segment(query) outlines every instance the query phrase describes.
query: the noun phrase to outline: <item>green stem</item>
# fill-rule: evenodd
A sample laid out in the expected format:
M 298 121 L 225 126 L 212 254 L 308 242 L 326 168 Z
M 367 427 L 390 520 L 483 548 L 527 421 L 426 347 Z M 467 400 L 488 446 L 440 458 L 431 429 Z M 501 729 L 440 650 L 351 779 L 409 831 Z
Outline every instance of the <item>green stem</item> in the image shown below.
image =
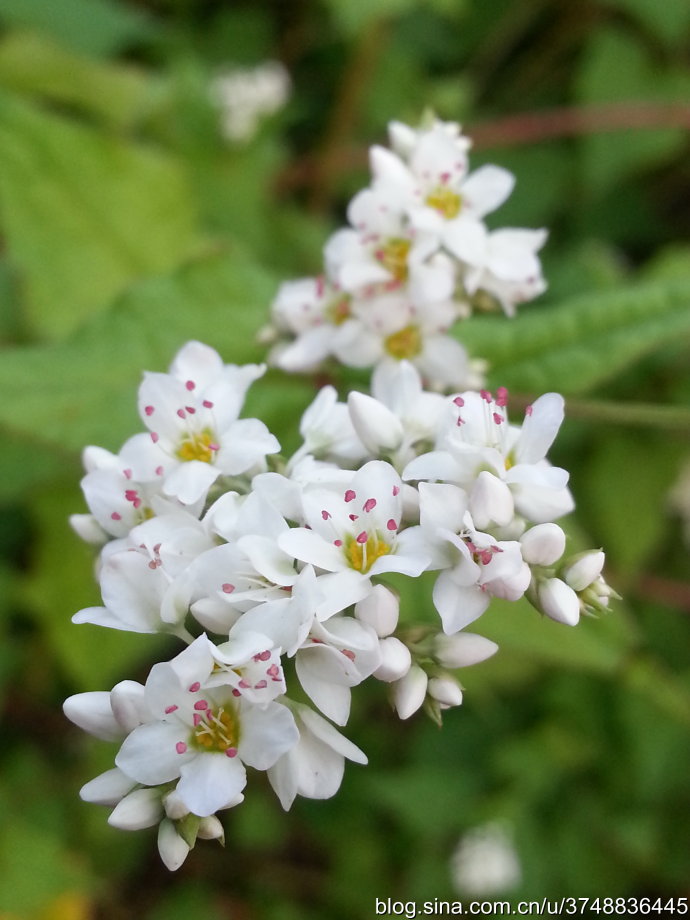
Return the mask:
M 690 436 L 690 409 L 684 407 L 641 403 L 632 403 L 566 398 L 566 417 L 583 419 L 589 422 L 601 424 L 617 424 L 627 426 L 639 426 L 669 430 Z M 532 397 L 511 394 L 510 402 L 513 406 L 524 408 L 532 402 Z

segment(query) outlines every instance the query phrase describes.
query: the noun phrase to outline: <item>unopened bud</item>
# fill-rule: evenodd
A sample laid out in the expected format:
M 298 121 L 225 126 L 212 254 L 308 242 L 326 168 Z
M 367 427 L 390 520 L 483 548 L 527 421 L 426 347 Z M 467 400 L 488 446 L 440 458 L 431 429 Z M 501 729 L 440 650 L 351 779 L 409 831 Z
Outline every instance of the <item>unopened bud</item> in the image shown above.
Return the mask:
M 381 640 L 379 647 L 381 655 L 381 663 L 372 675 L 377 679 L 388 683 L 402 679 L 409 671 L 412 663 L 411 655 L 407 646 L 396 637 L 390 636 Z
M 370 396 L 356 392 L 351 392 L 348 397 L 348 408 L 353 426 L 364 446 L 373 454 L 377 456 L 382 452 L 394 450 L 400 445 L 404 434 L 402 424 L 395 414 L 382 403 Z
M 540 609 L 549 617 L 566 625 L 576 626 L 580 617 L 580 601 L 574 590 L 559 578 L 549 578 L 541 582 L 538 587 L 538 600 Z
M 426 694 L 428 681 L 426 673 L 417 665 L 412 665 L 407 674 L 393 685 L 393 700 L 396 711 L 401 719 L 407 719 L 423 705 Z
M 160 792 L 156 787 L 137 789 L 125 796 L 110 814 L 108 821 L 111 826 L 124 830 L 137 830 L 152 826 L 158 822 L 163 814 Z
M 198 829 L 198 836 L 202 839 L 218 839 L 224 845 L 224 829 L 219 819 L 214 815 L 201 818 Z
M 482 661 L 492 656 L 498 649 L 498 645 L 491 640 L 477 634 L 459 632 L 452 635 L 439 634 L 434 637 L 433 644 L 433 654 L 437 661 L 444 667 L 452 669 L 468 666 Z
M 576 591 L 582 591 L 595 582 L 601 574 L 605 560 L 605 553 L 600 550 L 592 550 L 581 553 L 572 558 L 564 569 L 562 575 L 567 584 Z
M 164 864 L 169 871 L 176 871 L 184 862 L 190 850 L 189 846 L 177 832 L 174 823 L 168 818 L 162 820 L 159 826 L 158 839 L 158 847 L 159 853 Z
M 523 559 L 530 565 L 548 566 L 553 565 L 562 556 L 565 549 L 566 540 L 565 535 L 561 527 L 554 523 L 543 523 L 535 526 L 523 533 L 519 540 Z
M 430 696 L 440 704 L 443 709 L 461 705 L 463 697 L 462 690 L 455 679 L 449 675 L 431 678 L 428 683 L 428 692 Z

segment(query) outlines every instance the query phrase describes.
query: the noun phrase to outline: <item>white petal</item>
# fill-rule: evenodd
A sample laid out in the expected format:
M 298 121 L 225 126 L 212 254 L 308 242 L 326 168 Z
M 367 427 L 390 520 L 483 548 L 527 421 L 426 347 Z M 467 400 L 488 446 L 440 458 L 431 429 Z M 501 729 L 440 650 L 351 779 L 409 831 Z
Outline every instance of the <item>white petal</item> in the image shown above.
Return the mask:
M 164 864 L 169 871 L 176 871 L 184 862 L 190 850 L 189 846 L 177 832 L 174 823 L 167 818 L 160 822 L 157 842 L 159 853 Z
M 433 590 L 433 601 L 442 621 L 444 632 L 448 634 L 453 634 L 468 625 L 482 615 L 489 605 L 490 597 L 476 585 L 462 587 L 453 580 L 449 573 L 444 572 L 438 577 Z
M 114 806 L 138 784 L 117 768 L 112 768 L 91 780 L 82 787 L 79 794 L 84 801 L 96 804 Z
M 123 728 L 118 722 L 113 713 L 110 700 L 110 693 L 106 691 L 93 691 L 72 695 L 63 702 L 63 711 L 70 720 L 84 730 L 98 738 L 109 741 L 120 740 L 123 736 Z
M 116 765 L 135 780 L 146 785 L 156 785 L 173 780 L 180 775 L 180 767 L 195 754 L 190 749 L 183 753 L 178 753 L 176 746 L 179 742 L 186 743 L 188 732 L 181 723 L 152 722 L 138 727 L 126 738 L 115 759 Z
M 125 830 L 137 830 L 149 827 L 158 823 L 163 816 L 163 808 L 161 802 L 161 795 L 159 789 L 140 788 L 131 792 L 120 801 L 111 813 L 107 821 L 111 826 Z
M 200 753 L 182 767 L 180 771 L 181 777 L 175 790 L 192 813 L 201 817 L 208 817 L 233 802 L 246 785 L 246 772 L 239 756 L 229 757 L 222 753 Z
M 239 754 L 244 762 L 256 769 L 264 770 L 270 767 L 300 739 L 293 715 L 287 707 L 276 703 L 270 703 L 263 709 L 243 705 L 241 712 L 241 732 L 239 744 Z

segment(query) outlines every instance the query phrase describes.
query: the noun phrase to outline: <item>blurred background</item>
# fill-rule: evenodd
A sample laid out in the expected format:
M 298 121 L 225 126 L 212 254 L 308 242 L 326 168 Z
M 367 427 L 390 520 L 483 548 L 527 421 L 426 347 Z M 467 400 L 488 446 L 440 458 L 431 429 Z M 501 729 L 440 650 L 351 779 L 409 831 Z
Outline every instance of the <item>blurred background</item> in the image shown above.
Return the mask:
M 374 917 L 375 899 L 620 897 L 690 896 L 690 544 L 690 7 L 685 0 L 483 0 L 0 0 L 0 695 L 0 919 L 5 920 L 215 920 L 306 920 Z M 542 259 L 550 290 L 515 321 L 480 317 L 459 330 L 474 355 L 490 358 L 492 379 L 526 396 L 554 388 L 567 396 L 566 421 L 551 459 L 569 469 L 578 509 L 568 526 L 574 541 L 607 549 L 609 580 L 624 597 L 607 616 L 570 629 L 542 619 L 529 607 L 492 608 L 476 628 L 502 645 L 497 658 L 464 671 L 465 704 L 447 715 L 442 731 L 419 715 L 402 724 L 391 712 L 384 686 L 359 688 L 347 734 L 369 754 L 369 767 L 348 765 L 341 793 L 329 802 L 300 801 L 285 815 L 261 775 L 251 775 L 245 804 L 225 814 L 226 848 L 201 842 L 174 876 L 159 864 L 154 831 L 129 834 L 108 827 L 106 810 L 79 801 L 79 786 L 112 764 L 113 747 L 82 734 L 61 715 L 64 696 L 145 677 L 152 662 L 178 650 L 163 640 L 71 625 L 72 613 L 100 601 L 92 572 L 93 553 L 69 530 L 68 514 L 86 511 L 79 488 L 81 447 L 93 443 L 114 450 L 137 429 L 136 388 L 143 369 L 164 370 L 181 343 L 195 337 L 218 348 L 228 362 L 262 360 L 256 337 L 280 281 L 320 271 L 322 245 L 344 218 L 348 197 L 368 183 L 367 146 L 384 142 L 389 119 L 418 123 L 426 108 L 461 124 L 475 140 L 471 165 L 493 162 L 515 171 L 518 185 L 492 225 L 550 228 Z M 290 451 L 298 442 L 296 423 L 316 384 L 271 373 L 255 387 L 250 404 Z M 428 592 L 403 599 L 410 618 L 423 617 Z

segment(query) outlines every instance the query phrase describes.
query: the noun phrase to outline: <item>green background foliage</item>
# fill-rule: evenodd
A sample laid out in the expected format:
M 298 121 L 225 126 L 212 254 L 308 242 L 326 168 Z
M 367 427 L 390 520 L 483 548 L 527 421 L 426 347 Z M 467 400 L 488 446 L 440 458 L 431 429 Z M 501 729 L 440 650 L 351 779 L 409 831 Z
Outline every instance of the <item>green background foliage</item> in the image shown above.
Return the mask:
M 0 0 L 0 690 L 3 712 L 0 758 L 0 919 L 5 920 L 164 920 L 368 918 L 376 899 L 472 898 L 454 884 L 449 860 L 462 834 L 492 820 L 509 828 L 521 862 L 522 881 L 499 898 L 689 895 L 690 551 L 667 495 L 690 451 L 690 112 L 690 6 L 683 0 L 584 0 L 580 3 L 449 0 L 304 0 L 300 3 L 200 0 Z M 388 119 L 417 123 L 426 107 L 462 124 L 476 140 L 472 163 L 497 162 L 517 173 L 516 193 L 492 219 L 494 226 L 548 226 L 551 236 L 542 256 L 550 291 L 513 320 L 478 315 L 457 332 L 473 356 L 488 359 L 491 385 L 507 384 L 519 404 L 550 388 L 567 395 L 567 417 L 552 459 L 570 470 L 578 508 L 567 524 L 573 546 L 605 545 L 611 582 L 625 598 L 606 616 L 571 630 L 540 618 L 527 604 L 495 605 L 476 628 L 501 644 L 499 656 L 462 674 L 466 703 L 446 716 L 442 731 L 419 716 L 402 725 L 391 713 L 384 686 L 358 689 L 348 735 L 369 754 L 369 767 L 349 766 L 340 794 L 328 803 L 299 800 L 286 816 L 261 775 L 251 775 L 245 803 L 225 815 L 227 847 L 201 843 L 174 877 L 159 864 L 152 833 L 126 834 L 108 827 L 105 810 L 79 802 L 78 787 L 111 764 L 113 751 L 70 726 L 59 708 L 65 695 L 145 676 L 152 661 L 178 650 L 163 640 L 70 625 L 74 611 L 99 602 L 90 552 L 69 530 L 67 515 L 82 510 L 80 449 L 93 442 L 113 450 L 139 428 L 134 399 L 142 369 L 162 370 L 189 337 L 207 341 L 232 363 L 262 360 L 259 332 L 279 281 L 319 271 L 324 239 L 342 221 L 349 196 L 367 182 L 366 146 L 383 140 Z M 293 80 L 291 100 L 245 143 L 226 141 L 208 87 L 218 72 L 281 59 Z M 261 416 L 289 451 L 297 445 L 296 424 L 317 383 L 270 372 L 252 391 L 247 411 Z M 428 583 L 422 580 L 403 597 L 404 616 L 429 616 Z M 358 376 L 336 377 L 343 393 Z

